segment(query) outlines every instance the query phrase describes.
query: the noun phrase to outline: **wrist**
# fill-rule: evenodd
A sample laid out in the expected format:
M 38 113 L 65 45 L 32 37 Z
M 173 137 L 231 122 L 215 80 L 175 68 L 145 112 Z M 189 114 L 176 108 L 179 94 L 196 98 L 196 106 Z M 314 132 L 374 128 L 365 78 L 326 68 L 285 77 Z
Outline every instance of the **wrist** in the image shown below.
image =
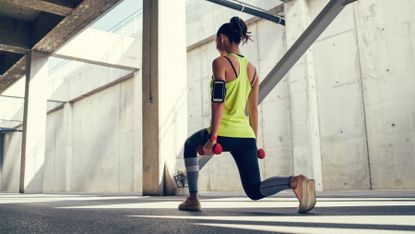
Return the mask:
M 217 135 L 215 134 L 211 134 L 210 139 L 210 141 L 216 143 L 217 141 Z

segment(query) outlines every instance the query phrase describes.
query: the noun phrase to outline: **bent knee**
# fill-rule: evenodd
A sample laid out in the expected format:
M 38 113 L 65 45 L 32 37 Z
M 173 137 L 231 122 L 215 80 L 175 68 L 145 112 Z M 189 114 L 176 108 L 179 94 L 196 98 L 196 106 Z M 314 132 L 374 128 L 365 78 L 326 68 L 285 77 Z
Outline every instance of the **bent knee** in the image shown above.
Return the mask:
M 184 157 L 186 158 L 191 157 L 195 157 L 197 156 L 196 153 L 197 148 L 192 144 L 190 144 L 192 143 L 188 140 L 187 139 L 184 145 Z
M 259 192 L 261 191 L 254 189 L 256 190 L 245 190 L 246 195 L 252 200 L 257 201 L 255 200 L 259 200 L 265 197 Z

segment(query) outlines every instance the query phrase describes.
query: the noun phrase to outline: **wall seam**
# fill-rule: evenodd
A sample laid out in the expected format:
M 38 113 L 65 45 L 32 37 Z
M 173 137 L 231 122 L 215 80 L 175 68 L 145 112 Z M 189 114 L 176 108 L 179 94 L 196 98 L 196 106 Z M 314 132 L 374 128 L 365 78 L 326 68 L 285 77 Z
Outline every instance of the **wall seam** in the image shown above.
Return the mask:
M 316 181 L 317 188 L 324 192 L 323 173 L 323 166 L 322 147 L 320 134 L 321 130 L 319 105 L 318 98 L 317 75 L 315 70 L 314 55 L 314 46 L 310 46 L 310 48 L 304 53 L 306 75 L 307 89 L 307 103 L 309 110 L 311 114 L 310 124 L 311 128 L 309 135 L 311 135 L 310 140 L 310 146 L 312 157 L 312 165 L 313 177 L 315 177 Z M 304 2 L 302 4 L 306 4 L 303 8 L 303 12 L 304 16 L 303 21 L 306 30 L 310 24 L 316 19 L 311 19 L 310 10 L 309 6 Z M 319 163 L 316 167 L 316 159 L 319 159 Z M 318 172 L 316 171 L 317 167 L 320 168 Z M 317 44 L 315 42 L 313 45 Z
M 122 135 L 120 130 L 121 126 L 121 117 L 122 109 L 121 107 L 123 103 L 122 94 L 122 83 L 119 83 L 118 86 L 119 91 L 118 93 L 119 97 L 118 102 L 118 126 L 115 128 L 118 133 L 118 192 L 121 192 L 121 169 L 121 163 L 122 159 L 121 154 L 121 145 L 122 139 L 121 135 Z
M 371 190 L 373 189 L 372 180 L 371 166 L 369 148 L 369 143 L 367 131 L 367 124 L 366 109 L 365 96 L 363 82 L 362 61 L 361 58 L 361 49 L 359 41 L 359 30 L 357 20 L 357 8 L 355 3 L 354 6 L 354 12 L 353 10 L 354 18 L 355 30 L 356 36 L 355 38 L 357 46 L 358 54 L 358 63 L 360 75 L 360 80 L 359 78 L 361 88 L 362 106 L 363 116 L 364 130 L 366 145 L 366 153 L 368 165 L 369 183 L 369 189 Z
M 293 122 L 292 103 L 292 90 L 291 83 L 289 78 L 290 76 L 290 72 L 288 72 L 283 79 L 287 79 L 288 94 L 289 100 L 289 112 L 290 116 L 289 118 L 290 128 L 289 133 L 290 131 L 290 144 L 291 162 L 291 171 L 293 175 L 294 173 L 294 155 L 293 130 Z M 288 26 L 284 27 L 285 50 L 284 55 L 288 50 L 289 44 L 287 36 L 287 27 Z M 287 8 L 284 5 L 284 15 L 286 15 L 286 12 L 285 12 Z
M 254 25 L 251 26 L 255 26 L 255 32 L 257 36 L 257 40 L 256 47 L 257 57 L 258 67 L 256 68 L 258 72 L 258 74 L 261 74 L 260 58 L 259 41 L 259 36 L 258 23 L 259 21 L 256 22 L 252 24 Z M 263 106 L 264 105 L 260 105 L 260 109 L 261 123 L 261 135 L 263 143 L 263 147 L 265 148 L 265 143 L 264 126 L 264 116 L 263 111 L 264 113 Z M 264 175 L 266 175 L 266 172 L 265 167 L 266 161 L 264 161 L 263 164 L 262 170 L 260 170 L 264 172 Z M 258 142 L 257 143 L 258 145 Z

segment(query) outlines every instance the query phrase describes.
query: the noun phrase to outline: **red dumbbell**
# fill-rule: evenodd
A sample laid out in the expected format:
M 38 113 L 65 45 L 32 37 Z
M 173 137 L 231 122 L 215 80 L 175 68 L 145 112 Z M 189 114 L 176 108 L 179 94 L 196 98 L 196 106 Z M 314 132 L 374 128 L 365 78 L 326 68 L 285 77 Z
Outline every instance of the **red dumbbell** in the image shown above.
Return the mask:
M 217 143 L 213 145 L 212 150 L 214 154 L 218 154 L 218 155 L 222 153 L 223 150 L 221 144 L 219 143 Z M 202 147 L 204 146 L 199 146 L 197 150 L 197 151 L 199 154 L 200 155 L 204 155 L 206 154 L 202 151 Z
M 266 156 L 265 151 L 262 149 L 258 149 L 257 151 L 257 155 L 259 159 L 264 159 Z

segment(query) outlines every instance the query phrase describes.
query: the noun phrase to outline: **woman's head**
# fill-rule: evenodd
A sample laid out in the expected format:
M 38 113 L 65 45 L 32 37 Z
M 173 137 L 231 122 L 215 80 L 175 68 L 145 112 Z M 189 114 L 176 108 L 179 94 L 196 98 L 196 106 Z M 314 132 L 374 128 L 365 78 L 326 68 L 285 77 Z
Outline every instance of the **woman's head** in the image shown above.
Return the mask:
M 244 21 L 242 20 L 238 17 L 232 17 L 229 23 L 226 23 L 221 26 L 218 30 L 216 40 L 216 45 L 217 49 L 223 51 L 227 51 L 231 48 L 232 44 L 237 45 L 239 45 L 242 40 L 243 44 L 245 44 L 250 38 L 250 32 L 247 31 L 247 27 Z

